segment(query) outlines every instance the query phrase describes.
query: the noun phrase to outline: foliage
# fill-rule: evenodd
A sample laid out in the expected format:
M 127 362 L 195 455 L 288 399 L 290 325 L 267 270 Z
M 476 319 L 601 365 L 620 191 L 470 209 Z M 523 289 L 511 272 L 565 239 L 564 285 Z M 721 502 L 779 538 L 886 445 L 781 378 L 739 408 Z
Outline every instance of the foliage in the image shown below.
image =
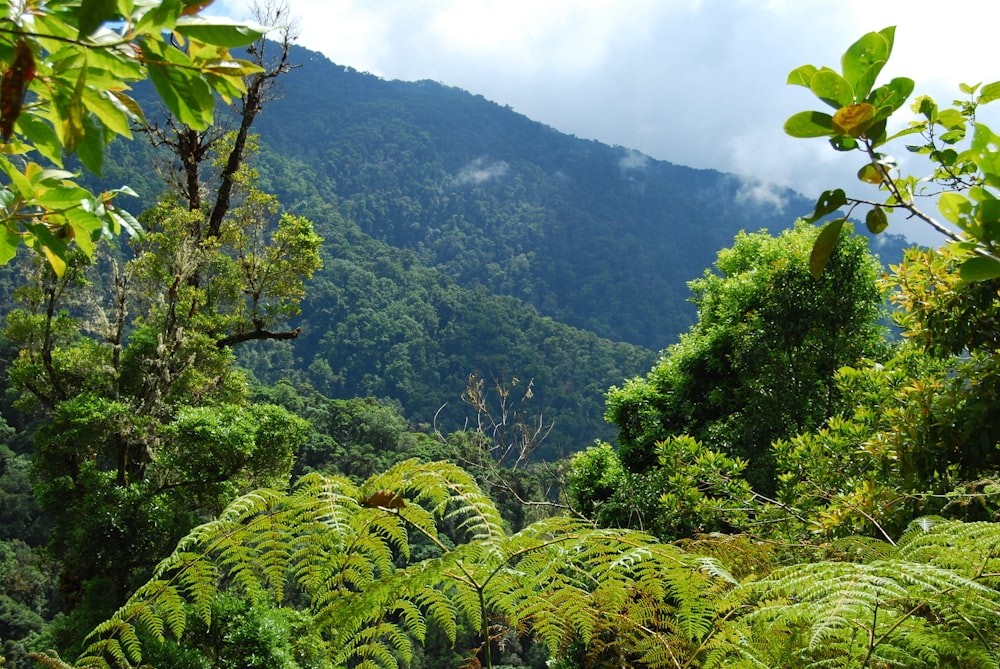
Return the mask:
M 795 137 L 828 137 L 833 148 L 839 151 L 861 151 L 866 162 L 858 172 L 858 179 L 888 193 L 883 203 L 847 196 L 842 188 L 822 193 L 810 220 L 816 220 L 849 204 L 847 216 L 859 205 L 871 206 L 865 220 L 870 231 L 878 234 L 888 226 L 887 212 L 902 211 L 933 227 L 966 251 L 958 272 L 967 281 L 1000 277 L 1000 199 L 1000 167 L 996 164 L 997 136 L 975 116 L 979 107 L 1000 98 L 1000 82 L 960 86 L 967 99 L 955 101 L 955 107 L 942 109 L 928 96 L 917 97 L 911 108 L 918 118 L 890 136 L 888 127 L 914 90 L 914 80 L 901 76 L 875 88 L 875 84 L 892 51 L 895 27 L 889 27 L 877 32 L 868 33 L 848 48 L 841 60 L 842 73 L 827 67 L 802 66 L 790 72 L 787 83 L 807 87 L 836 113 L 800 112 L 787 119 L 785 131 Z M 906 150 L 929 158 L 932 173 L 922 177 L 903 173 L 889 151 L 902 138 L 919 135 L 921 143 L 905 144 Z M 812 261 L 813 273 L 821 272 L 847 217 L 828 223 L 815 246 Z M 938 196 L 938 208 L 946 223 L 941 222 L 918 206 L 918 197 Z
M 96 254 L 96 265 L 75 250 L 61 276 L 41 264 L 18 294 L 22 308 L 8 314 L 6 336 L 21 350 L 9 373 L 13 388 L 20 392 L 19 406 L 44 416 L 49 422 L 37 433 L 33 462 L 36 496 L 54 523 L 50 547 L 61 560 L 67 609 L 107 616 L 102 606 L 116 607 L 168 547 L 208 514 L 216 513 L 237 494 L 264 485 L 282 486 L 288 481 L 293 455 L 308 433 L 306 423 L 278 406 L 248 404 L 247 380 L 236 368 L 232 348 L 245 341 L 294 338 L 299 331 L 284 329 L 298 313 L 306 281 L 319 265 L 320 239 L 305 218 L 281 213 L 275 198 L 256 189 L 256 173 L 245 161 L 231 177 L 230 207 L 212 236 L 202 234 L 208 213 L 163 202 L 142 216 L 148 233 L 133 242 L 134 257 L 124 263 L 110 254 Z M 221 137 L 213 146 L 222 152 L 236 150 Z M 245 144 L 243 160 L 252 156 L 253 142 Z M 89 592 L 100 598 L 93 605 L 83 600 Z M 100 578 L 101 588 L 86 586 Z
M 243 350 L 240 359 L 263 381 L 273 383 L 285 378 L 308 384 L 330 397 L 375 397 L 389 399 L 401 405 L 408 420 L 422 431 L 440 430 L 445 433 L 476 425 L 476 416 L 459 400 L 473 371 L 481 378 L 507 378 L 515 372 L 523 379 L 533 379 L 531 407 L 554 426 L 534 454 L 538 459 L 553 460 L 596 438 L 613 436 L 601 417 L 602 397 L 608 385 L 650 367 L 656 354 L 636 346 L 607 340 L 545 317 L 513 298 L 465 289 L 440 272 L 422 266 L 415 255 L 374 241 L 346 219 L 327 214 L 328 227 L 317 224 L 317 230 L 323 237 L 324 269 L 316 274 L 303 301 L 303 333 L 287 347 L 273 347 L 276 359 L 248 358 Z
M 254 126 L 262 139 L 262 174 L 268 190 L 317 224 L 317 230 L 330 241 L 339 214 L 371 241 L 412 252 L 415 263 L 436 271 L 464 290 L 511 298 L 544 316 L 616 342 L 628 342 L 655 353 L 670 343 L 696 319 L 682 282 L 699 275 L 740 229 L 782 229 L 812 206 L 807 199 L 789 190 L 767 189 L 767 202 L 754 197 L 755 189 L 744 179 L 710 170 L 696 170 L 643 156 L 631 150 L 567 136 L 481 97 L 433 82 L 386 81 L 330 62 L 321 54 L 296 47 L 291 54 L 302 66 L 281 79 L 282 99 L 273 100 Z M 116 160 L 126 167 L 147 164 L 142 142 L 113 144 Z M 886 262 L 894 262 L 907 241 L 899 236 L 883 235 L 881 251 Z M 539 391 L 546 386 L 536 372 L 512 363 L 501 369 L 478 369 L 484 376 L 516 373 L 534 377 Z M 334 329 L 339 323 L 317 308 L 308 319 L 318 331 Z M 382 392 L 356 391 L 351 394 L 384 396 Z M 410 401 L 392 394 L 410 411 Z
M 1000 540 L 1000 525 L 989 523 L 938 522 L 931 518 L 915 522 L 896 545 L 848 538 L 831 546 L 831 551 L 842 558 L 786 567 L 741 587 L 738 595 L 743 602 L 752 602 L 753 610 L 736 624 L 727 639 L 728 650 L 705 666 L 750 667 L 864 667 L 881 666 L 936 667 L 941 666 L 994 667 L 997 655 L 998 594 L 996 549 Z
M 657 466 L 646 472 L 628 472 L 610 445 L 600 444 L 572 456 L 567 477 L 567 494 L 571 508 L 605 527 L 637 527 L 667 541 L 714 532 L 733 532 L 746 527 L 754 499 L 749 486 L 743 477 L 746 462 L 712 450 L 687 435 L 673 436 L 656 443 Z
M 881 297 L 876 285 L 877 265 L 861 238 L 847 238 L 837 247 L 824 277 L 813 279 L 806 264 L 816 234 L 808 227 L 800 225 L 773 238 L 765 233 L 740 234 L 730 249 L 720 251 L 715 269 L 691 284 L 700 319 L 662 358 L 645 378 L 634 378 L 608 392 L 607 418 L 619 427 L 619 456 L 628 470 L 640 473 L 656 466 L 655 444 L 671 436 L 687 434 L 704 443 L 710 449 L 749 460 L 748 478 L 759 492 L 772 491 L 774 470 L 769 451 L 772 441 L 819 427 L 837 409 L 840 399 L 834 381 L 836 370 L 868 356 L 877 355 L 883 346 L 877 321 Z
M 715 606 L 703 595 L 730 587 L 724 571 L 714 560 L 700 559 L 635 532 L 598 530 L 568 518 L 549 518 L 510 536 L 504 531 L 498 512 L 465 472 L 444 462 L 425 464 L 407 461 L 357 487 L 340 477 L 307 476 L 288 494 L 262 490 L 237 500 L 217 520 L 194 530 L 113 618 L 96 629 L 81 663 L 89 666 L 130 665 L 142 662 L 144 638 L 162 639 L 184 635 L 197 617 L 206 625 L 212 624 L 213 603 L 226 583 L 252 600 L 278 596 L 292 586 L 308 598 L 313 627 L 323 639 L 321 648 L 333 665 L 395 666 L 411 657 L 411 638 L 423 640 L 430 619 L 454 639 L 457 618 L 467 616 L 481 625 L 479 660 L 488 667 L 493 644 L 510 630 L 522 631 L 529 627 L 555 651 L 580 638 L 585 642 L 614 627 L 618 644 L 640 662 L 661 663 L 674 643 L 687 648 L 710 632 Z M 439 549 L 439 555 L 396 568 L 397 558 L 407 556 L 412 534 L 432 539 Z
M 227 49 L 251 43 L 263 34 L 263 29 L 199 15 L 204 3 L 176 0 L 153 3 L 32 0 L 17 6 L 5 1 L 0 36 L 0 69 L 2 73 L 0 129 L 4 149 L 0 167 L 9 181 L 2 190 L 3 228 L 0 238 L 0 262 L 9 262 L 21 241 L 45 255 L 57 275 L 65 272 L 69 244 L 73 241 L 88 255 L 93 255 L 95 242 L 109 232 L 140 231 L 133 218 L 111 202 L 117 193 L 135 194 L 126 188 L 95 195 L 75 183 L 73 174 L 63 169 L 63 153 L 75 154 L 88 169 L 101 173 L 105 146 L 115 136 L 131 137 L 131 124 L 145 122 L 140 107 L 127 92 L 131 83 L 151 79 L 161 102 L 186 124 L 202 129 L 213 122 L 214 94 L 228 101 L 245 90 L 243 78 L 259 69 L 251 62 L 233 58 Z

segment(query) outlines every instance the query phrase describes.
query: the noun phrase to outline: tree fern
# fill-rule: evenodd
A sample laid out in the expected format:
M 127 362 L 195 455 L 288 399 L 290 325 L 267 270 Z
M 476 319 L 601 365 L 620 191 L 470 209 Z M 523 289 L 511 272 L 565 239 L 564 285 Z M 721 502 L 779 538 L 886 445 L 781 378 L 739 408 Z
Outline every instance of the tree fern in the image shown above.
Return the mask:
M 894 548 L 889 543 L 878 547 L 869 541 L 840 542 L 836 547 L 860 561 L 826 561 L 781 568 L 759 581 L 744 584 L 736 591 L 753 610 L 731 624 L 727 651 L 714 653 L 711 666 L 728 666 L 737 658 L 751 665 L 802 667 L 928 667 L 937 666 L 1000 667 L 1000 593 L 995 588 L 995 548 L 1000 542 L 1000 526 L 984 523 L 940 522 L 925 520 L 915 523 Z M 760 639 L 775 630 L 781 630 L 791 642 L 775 653 L 775 644 L 756 646 L 747 643 L 747 639 Z
M 142 641 L 184 636 L 189 614 L 210 623 L 213 601 L 227 588 L 257 600 L 278 602 L 289 593 L 306 605 L 317 642 L 333 665 L 395 669 L 412 658 L 412 643 L 424 640 L 431 622 L 455 642 L 459 619 L 473 620 L 480 632 L 479 662 L 489 666 L 492 641 L 529 631 L 555 654 L 581 665 L 609 661 L 641 667 L 996 667 L 1000 630 L 997 548 L 1000 544 L 1000 526 L 927 520 L 913 525 L 895 546 L 866 539 L 842 540 L 826 549 L 827 560 L 774 568 L 775 550 L 744 538 L 712 537 L 670 546 L 636 531 L 598 529 L 577 518 L 552 517 L 507 534 L 497 509 L 466 472 L 448 463 L 421 464 L 410 460 L 357 486 L 340 477 L 305 476 L 289 492 L 259 491 L 237 500 L 215 520 L 193 530 L 112 618 L 95 629 L 78 667 L 134 667 L 142 662 Z M 409 560 L 417 534 L 437 547 L 430 558 Z M 44 657 L 45 665 L 66 667 L 55 657 Z
M 303 595 L 331 659 L 338 666 L 394 667 L 411 656 L 410 642 L 423 639 L 430 619 L 454 641 L 459 616 L 479 622 L 487 665 L 491 638 L 530 629 L 558 653 L 581 639 L 590 643 L 612 628 L 630 645 L 649 635 L 685 644 L 707 632 L 714 614 L 703 595 L 726 581 L 722 569 L 676 547 L 659 544 L 648 535 L 627 531 L 598 530 L 576 518 L 558 517 L 541 521 L 514 535 L 507 534 L 498 510 L 467 473 L 450 463 L 402 463 L 358 486 L 343 478 L 308 475 L 288 492 L 258 491 L 235 501 L 215 520 L 193 530 L 116 615 L 95 630 L 79 666 L 137 666 L 142 660 L 140 639 L 183 635 L 190 612 L 208 623 L 213 601 L 225 586 L 252 598 L 277 598 L 290 587 Z M 439 555 L 406 565 L 415 532 L 437 544 Z M 635 652 L 653 657 L 652 648 Z

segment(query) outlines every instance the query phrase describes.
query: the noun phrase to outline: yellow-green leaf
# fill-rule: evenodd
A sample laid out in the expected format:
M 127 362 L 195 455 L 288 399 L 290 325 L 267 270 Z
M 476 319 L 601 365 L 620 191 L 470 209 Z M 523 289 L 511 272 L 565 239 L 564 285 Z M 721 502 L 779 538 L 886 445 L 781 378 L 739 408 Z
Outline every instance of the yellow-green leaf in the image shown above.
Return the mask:
M 16 256 L 17 247 L 21 241 L 21 237 L 18 233 L 13 232 L 5 225 L 0 226 L 0 265 L 4 265 Z
M 954 224 L 963 225 L 963 220 L 971 214 L 972 206 L 968 199 L 960 194 L 952 192 L 944 193 L 939 197 L 938 206 L 940 212 L 947 220 Z
M 844 78 L 853 86 L 857 98 L 864 98 L 870 91 L 879 73 L 889 58 L 892 46 L 882 33 L 870 32 L 863 36 L 849 48 L 844 54 L 841 61 Z
M 873 234 L 878 234 L 884 231 L 888 226 L 888 219 L 884 210 L 880 207 L 875 207 L 866 214 L 866 225 L 869 231 Z
M 986 104 L 1000 98 L 1000 81 L 993 82 L 982 87 L 979 99 L 979 104 Z
M 883 167 L 877 165 L 872 163 L 869 163 L 861 167 L 858 173 L 858 178 L 863 182 L 875 185 L 879 185 L 883 183 L 884 176 L 885 172 Z
M 843 107 L 836 112 L 832 118 L 832 123 L 835 131 L 839 134 L 854 138 L 860 137 L 869 126 L 876 113 L 875 107 L 868 103 L 864 102 L 857 104 L 853 104 Z
M 814 65 L 803 65 L 790 72 L 787 79 L 786 84 L 791 85 L 797 85 L 809 88 L 811 80 L 818 70 Z
M 825 68 L 818 71 L 812 78 L 810 82 L 810 88 L 816 96 L 835 109 L 839 109 L 855 102 L 854 90 L 850 83 L 840 75 L 832 70 Z
M 195 16 L 182 16 L 178 18 L 175 31 L 190 39 L 194 39 L 204 43 L 221 46 L 228 48 L 244 46 L 258 40 L 266 33 L 266 29 L 258 26 L 237 23 L 228 19 L 215 17 L 210 18 Z

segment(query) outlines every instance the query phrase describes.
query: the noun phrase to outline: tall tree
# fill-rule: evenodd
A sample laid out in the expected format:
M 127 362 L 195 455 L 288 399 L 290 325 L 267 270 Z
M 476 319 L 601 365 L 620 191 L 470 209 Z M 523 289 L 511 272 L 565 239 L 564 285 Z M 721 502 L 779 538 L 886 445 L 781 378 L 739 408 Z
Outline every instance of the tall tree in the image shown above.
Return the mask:
M 80 253 L 70 253 L 60 273 L 39 265 L 34 281 L 20 292 L 23 308 L 10 314 L 6 333 L 22 351 L 11 371 L 12 384 L 22 392 L 21 407 L 38 411 L 48 423 L 39 431 L 33 460 L 38 498 L 55 522 L 51 546 L 64 562 L 63 578 L 70 608 L 91 593 L 105 595 L 95 608 L 119 604 L 135 578 L 142 578 L 161 552 L 207 513 L 217 513 L 233 495 L 255 486 L 286 484 L 294 452 L 306 437 L 304 422 L 279 407 L 250 404 L 246 381 L 236 369 L 232 347 L 249 340 L 294 338 L 299 332 L 287 323 L 298 314 L 305 283 L 319 265 L 320 239 L 307 219 L 282 213 L 275 198 L 256 189 L 257 174 L 250 164 L 257 142 L 248 131 L 270 79 L 288 68 L 283 62 L 274 71 L 248 65 L 241 73 L 263 76 L 226 89 L 234 95 L 258 96 L 254 105 L 236 105 L 242 131 L 219 133 L 171 107 L 171 127 L 213 139 L 194 167 L 215 166 L 221 176 L 213 209 L 191 207 L 183 190 L 141 216 L 146 233 L 133 241 L 133 258 L 125 262 L 100 255 L 98 267 Z M 93 587 L 96 578 L 108 586 Z
M 862 238 L 844 238 L 830 261 L 827 274 L 817 280 L 809 273 L 808 260 L 816 232 L 802 224 L 773 238 L 765 233 L 739 234 L 731 248 L 719 252 L 715 270 L 690 283 L 700 320 L 662 358 L 646 378 L 635 378 L 609 391 L 607 417 L 619 427 L 619 453 L 625 468 L 638 473 L 657 466 L 656 443 L 670 436 L 689 434 L 711 449 L 749 460 L 748 479 L 761 492 L 773 490 L 773 469 L 769 453 L 771 441 L 818 427 L 837 408 L 838 396 L 833 374 L 841 367 L 880 353 L 882 346 L 878 320 L 882 298 L 876 284 L 879 266 Z

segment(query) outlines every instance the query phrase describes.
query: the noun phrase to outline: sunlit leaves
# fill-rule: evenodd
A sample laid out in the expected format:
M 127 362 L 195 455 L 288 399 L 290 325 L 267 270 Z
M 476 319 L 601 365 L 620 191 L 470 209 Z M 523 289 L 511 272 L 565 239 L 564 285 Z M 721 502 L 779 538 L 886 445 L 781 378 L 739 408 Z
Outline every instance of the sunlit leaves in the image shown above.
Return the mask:
M 969 217 L 972 211 L 972 205 L 966 197 L 957 193 L 945 193 L 940 196 L 938 206 L 941 213 L 948 221 L 958 225 L 963 225 L 964 221 Z
M 981 88 L 980 93 L 979 104 L 986 104 L 1000 98 L 1000 80 L 986 85 Z
M 842 58 L 842 68 L 846 79 L 854 85 L 856 95 L 862 98 L 868 94 L 881 70 L 889 58 L 892 46 L 892 28 L 880 33 L 868 33 L 852 45 L 845 53 Z
M 836 109 L 852 104 L 855 98 L 853 87 L 846 79 L 832 70 L 825 68 L 817 72 L 810 81 L 809 86 L 813 93 L 821 100 Z
M 886 211 L 902 210 L 949 236 L 952 241 L 967 244 L 982 258 L 1000 261 L 1000 207 L 994 194 L 986 189 L 1000 189 L 1000 139 L 976 118 L 976 107 L 1000 98 L 1000 82 L 959 86 L 967 101 L 957 100 L 951 108 L 941 108 L 928 96 L 918 97 L 910 108 L 922 118 L 887 137 L 890 118 L 901 109 L 915 88 L 912 78 L 897 77 L 875 88 L 876 79 L 891 55 L 895 28 L 865 34 L 847 49 L 841 60 L 842 73 L 806 64 L 790 72 L 787 83 L 808 87 L 821 101 L 836 108 L 834 115 L 812 111 L 800 112 L 787 119 L 785 133 L 799 138 L 826 137 L 837 151 L 859 150 L 867 156 L 857 175 L 859 180 L 889 193 L 881 205 L 864 198 L 847 198 L 841 191 L 838 204 L 854 206 L 861 204 L 872 206 L 865 219 L 869 231 L 877 233 L 887 229 Z M 917 134 L 925 141 L 906 145 L 909 152 L 927 157 L 933 166 L 932 174 L 924 177 L 900 173 L 899 165 L 880 148 L 892 140 Z M 834 231 L 830 225 L 821 234 L 814 250 L 813 271 L 822 267 Z M 936 220 L 917 205 L 920 196 L 939 196 L 939 212 L 954 230 Z M 965 269 L 962 278 L 991 276 L 992 265 L 978 260 Z M 830 213 L 821 203 L 832 190 L 822 196 L 811 221 L 821 219 L 821 212 Z M 982 195 L 970 199 L 961 193 L 977 189 Z M 973 138 L 966 150 L 961 147 L 971 132 Z
M 229 48 L 241 46 L 257 40 L 264 35 L 265 29 L 216 17 L 210 19 L 196 15 L 190 16 L 185 15 L 179 18 L 175 27 L 176 32 L 190 39 L 195 39 L 208 44 Z
M 59 3 L 39 0 L 25 14 L 10 14 L 9 25 L 0 35 L 0 128 L 4 155 L 28 155 L 35 150 L 54 165 L 60 165 L 64 154 L 76 154 L 87 169 L 100 174 L 106 144 L 115 136 L 130 137 L 132 124 L 144 122 L 142 111 L 127 93 L 130 84 L 150 77 L 165 106 L 179 121 L 201 130 L 213 122 L 214 92 L 228 101 L 244 92 L 243 78 L 260 70 L 252 63 L 231 57 L 227 50 L 262 38 L 264 28 L 198 16 L 205 3 L 170 0 L 154 4 L 117 0 L 66 0 Z M 75 240 L 87 252 L 92 229 L 121 230 L 123 221 L 112 216 L 102 203 L 79 207 L 68 229 L 63 211 L 47 212 L 45 202 L 33 199 L 36 195 L 5 168 L 17 200 L 6 199 L 1 222 L 7 232 L 0 238 L 0 261 L 13 257 L 11 245 L 21 241 L 54 259 L 64 256 L 68 240 Z M 90 193 L 82 202 L 98 200 Z M 64 240 L 50 247 L 50 239 Z M 65 263 L 57 262 L 53 266 L 60 270 Z M 49 225 L 51 236 L 41 229 Z M 128 221 L 127 230 L 137 227 Z

